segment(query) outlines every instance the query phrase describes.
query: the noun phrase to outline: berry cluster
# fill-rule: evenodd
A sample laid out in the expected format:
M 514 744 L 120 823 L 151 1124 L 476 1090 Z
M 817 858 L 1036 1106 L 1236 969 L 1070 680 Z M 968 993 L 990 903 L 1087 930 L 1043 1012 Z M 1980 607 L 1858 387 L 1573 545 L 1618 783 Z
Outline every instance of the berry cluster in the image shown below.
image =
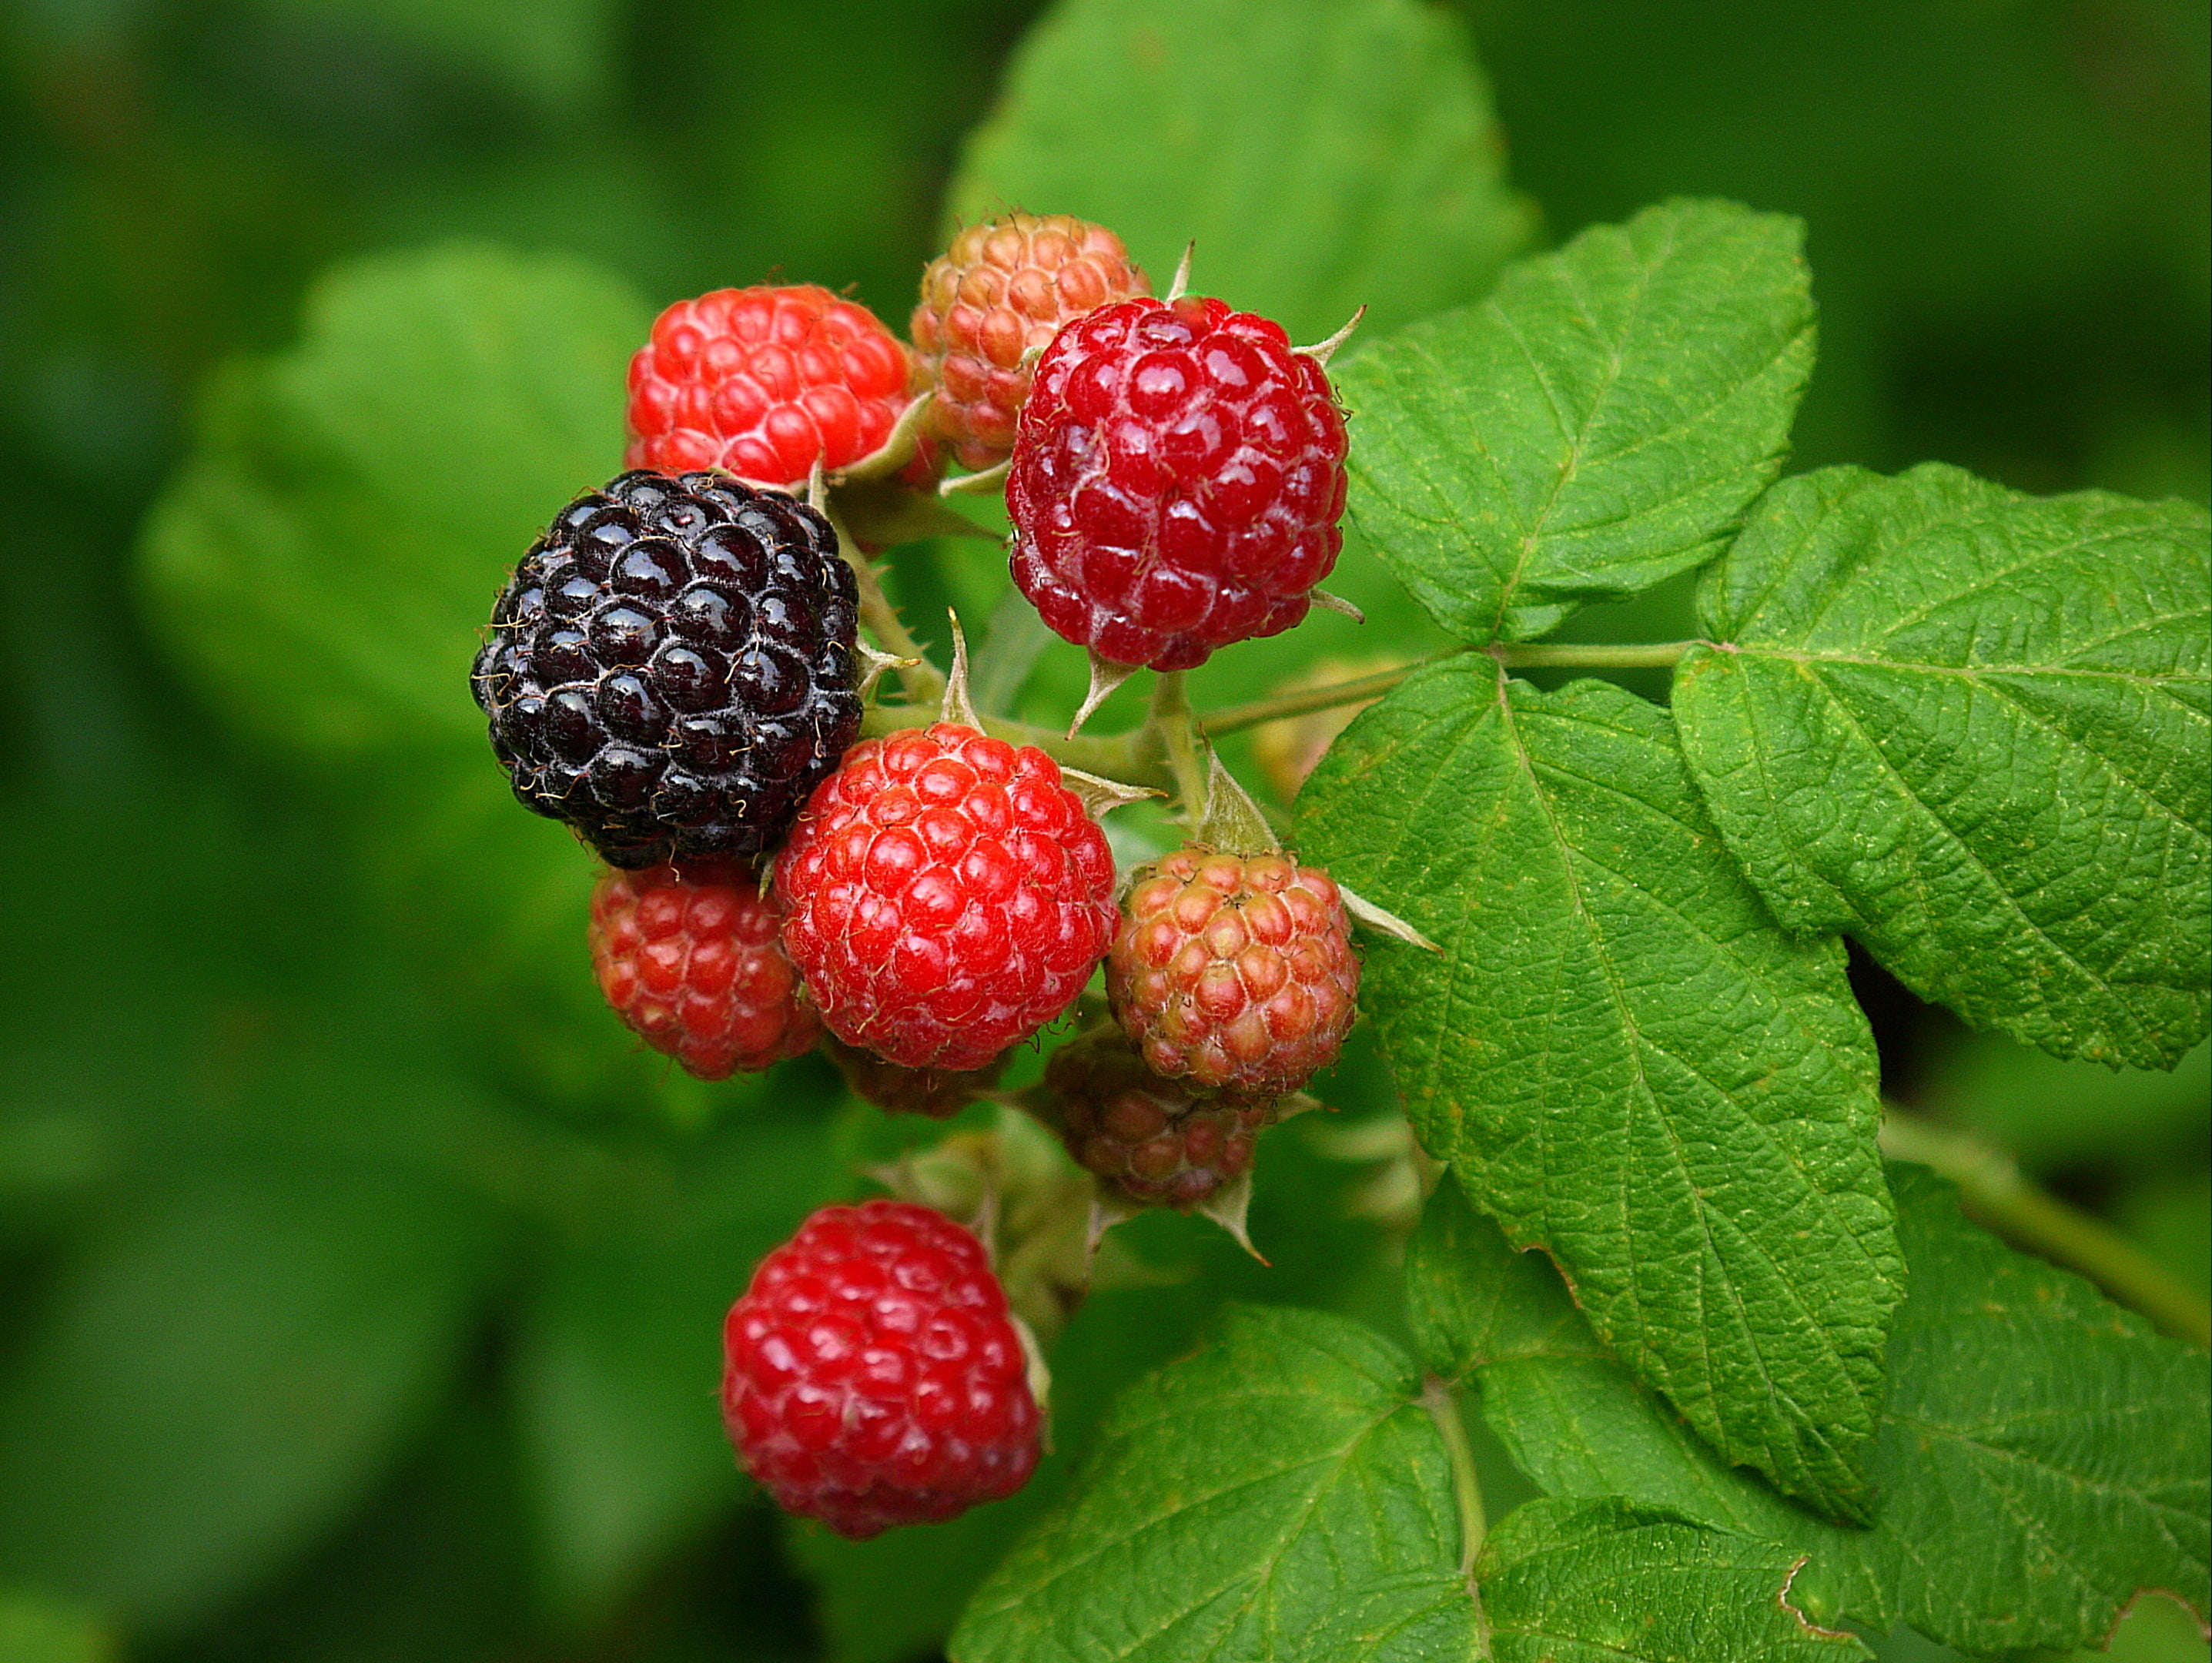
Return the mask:
M 525 805 L 567 824 L 605 861 L 586 929 L 592 966 L 611 1007 L 642 1041 L 708 1081 L 820 1049 L 860 1099 L 894 1112 L 945 1120 L 986 1097 L 1047 1122 L 1075 1165 L 1043 1193 L 1240 1216 L 1258 1137 L 1337 1053 L 1353 1014 L 1358 973 L 1337 886 L 1279 853 L 1191 845 L 1135 873 L 1119 907 L 1114 859 L 1090 804 L 1117 797 L 1114 783 L 1066 774 L 1044 747 L 994 737 L 969 707 L 960 671 L 941 696 L 836 516 L 870 493 L 880 524 L 884 492 L 931 491 L 948 459 L 987 487 L 1006 467 L 1014 580 L 1052 628 L 1108 665 L 1172 671 L 1298 622 L 1338 553 L 1346 431 L 1321 362 L 1268 321 L 1212 300 L 1155 298 L 1112 232 L 1067 216 L 1018 214 L 964 230 L 925 273 L 908 347 L 861 307 L 811 285 L 720 290 L 669 307 L 630 366 L 629 470 L 561 509 L 503 586 L 471 677 L 497 758 Z M 904 1200 L 823 1209 L 761 1265 L 726 1326 L 725 1422 L 744 1463 L 779 1502 L 854 1538 L 952 1514 L 1020 1487 L 1036 1462 L 1042 1411 L 1029 1382 L 1029 1344 L 983 1241 L 939 1211 Z M 1036 1085 L 1005 1090 L 1001 1072 L 1079 1004 L 1103 966 L 1110 1023 L 1056 1048 Z M 907 677 L 908 703 L 870 710 L 862 620 Z M 1007 1228 L 1066 1232 L 1031 1201 Z

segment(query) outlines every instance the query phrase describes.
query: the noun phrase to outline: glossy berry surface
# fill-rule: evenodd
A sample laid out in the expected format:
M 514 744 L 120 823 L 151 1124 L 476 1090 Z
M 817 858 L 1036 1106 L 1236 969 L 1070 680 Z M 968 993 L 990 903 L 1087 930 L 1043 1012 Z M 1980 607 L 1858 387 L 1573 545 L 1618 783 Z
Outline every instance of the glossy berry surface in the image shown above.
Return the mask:
M 672 306 L 660 315 L 629 369 L 629 421 L 632 439 L 625 464 L 672 472 L 714 468 L 753 483 L 789 489 L 802 488 L 817 462 L 830 472 L 858 462 L 883 447 L 908 401 L 909 361 L 904 345 L 869 311 L 817 285 L 720 289 Z
M 1322 367 L 1292 349 L 1279 325 L 1212 299 L 1133 300 L 1103 307 L 1066 325 L 1043 354 L 1021 416 L 1007 488 L 1016 582 L 1054 632 L 1116 664 L 1171 671 L 1195 666 L 1224 645 L 1278 633 L 1299 622 L 1340 550 L 1347 434 Z
M 840 1039 L 907 1068 L 977 1070 L 1064 1012 L 1106 951 L 1115 925 L 1113 862 L 1103 835 L 1042 750 L 1012 745 L 959 725 L 942 722 L 858 744 L 810 800 L 776 868 L 776 889 L 786 911 L 785 943 L 827 1028 Z
M 719 1080 L 736 1071 L 761 1070 L 811 1048 L 820 1035 L 819 1020 L 798 999 L 798 977 L 779 942 L 781 918 L 750 868 L 736 863 L 704 863 L 681 867 L 664 865 L 641 872 L 609 871 L 596 886 L 591 903 L 588 938 L 595 977 L 611 1005 L 636 1035 L 702 1079 Z
M 726 1316 L 721 1402 L 726 1427 L 744 1466 L 781 1505 L 859 1540 L 897 1526 L 942 1520 L 1019 1490 L 1036 1466 L 1041 1415 L 1027 1379 L 1025 1352 L 982 1246 L 972 1234 L 932 1210 L 902 1201 L 876 1200 L 816 1211 L 789 1242 L 769 1254 Z
M 1007 1061 L 1004 1054 L 978 1070 L 911 1069 L 889 1062 L 860 1047 L 848 1046 L 831 1036 L 824 1039 L 823 1048 L 854 1094 L 888 1113 L 918 1114 L 934 1119 L 948 1119 L 994 1089 Z
M 1187 1082 L 1168 1081 L 1153 1073 L 1127 1041 L 1111 1033 L 1070 1043 L 1054 1053 L 1044 1080 L 1054 1098 L 1064 1143 L 1078 1163 L 1141 1204 L 1188 1207 L 1200 1203 L 1252 1167 L 1256 1138 L 1278 1117 L 1275 1098 L 1230 1092 L 1206 1097 L 1193 1091 Z
M 759 856 L 778 841 L 809 791 L 831 770 L 858 731 L 855 583 L 823 517 L 781 493 L 755 490 L 719 475 L 632 472 L 571 502 L 527 553 L 501 595 L 471 677 L 473 694 L 489 717 L 492 748 L 526 807 L 572 825 L 611 865 L 635 871 L 671 859 Z
M 1334 1062 L 1355 1016 L 1359 970 L 1339 889 L 1325 871 L 1270 853 L 1247 859 L 1187 846 L 1136 873 L 1107 964 L 1109 997 L 1116 1018 L 1153 1071 L 1204 1088 L 1286 1094 Z
M 1121 239 L 1105 228 L 1066 215 L 1039 216 L 1018 212 L 961 230 L 947 252 L 926 268 L 909 331 L 917 358 L 937 393 L 930 415 L 930 434 L 969 470 L 987 469 L 1006 459 L 1013 449 L 1018 415 L 1026 399 L 1036 365 L 1028 355 L 1041 353 L 1064 324 L 1103 305 L 1149 293 L 1146 275 L 1130 262 Z

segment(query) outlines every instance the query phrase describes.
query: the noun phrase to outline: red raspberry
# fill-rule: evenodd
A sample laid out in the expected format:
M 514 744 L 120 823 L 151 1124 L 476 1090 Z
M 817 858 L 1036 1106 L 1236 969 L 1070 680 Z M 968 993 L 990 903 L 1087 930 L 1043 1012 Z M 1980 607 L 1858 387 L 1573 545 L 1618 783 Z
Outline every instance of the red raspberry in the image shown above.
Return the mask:
M 824 1038 L 823 1048 L 854 1095 L 889 1113 L 920 1114 L 937 1120 L 949 1119 L 994 1088 L 1007 1059 L 1004 1054 L 978 1070 L 910 1069 L 886 1061 L 868 1050 L 844 1044 L 832 1036 Z
M 942 722 L 854 745 L 836 773 L 817 786 L 777 865 L 776 892 L 787 914 L 783 941 L 827 1027 L 839 1038 L 908 1068 L 976 1070 L 1066 1011 L 1105 952 L 1115 926 L 1113 862 L 1103 835 L 1042 750 L 1011 745 L 962 725 Z
M 883 447 L 908 401 L 909 361 L 905 347 L 867 310 L 816 285 L 720 289 L 668 307 L 629 366 L 629 422 L 633 437 L 625 466 L 677 474 L 693 470 L 718 470 L 755 483 L 786 489 L 803 488 L 816 462 L 831 471 L 856 463 Z
M 1325 871 L 1270 853 L 1246 859 L 1188 846 L 1137 873 L 1107 963 L 1109 998 L 1118 1021 L 1152 1070 L 1166 1077 L 1188 1077 L 1197 1087 L 1279 1095 L 1291 1091 L 1334 1060 L 1355 1015 L 1359 970 L 1339 889 Z
M 1034 365 L 1024 358 L 1045 348 L 1063 324 L 1103 304 L 1149 293 L 1147 279 L 1129 260 L 1121 239 L 1104 228 L 1063 214 L 1042 217 L 1018 212 L 964 229 L 926 270 L 909 329 L 914 349 L 939 393 L 929 416 L 931 432 L 969 469 L 983 470 L 1006 459 L 1013 449 L 1017 416 L 1029 392 Z
M 780 912 L 760 891 L 756 875 L 737 863 L 706 862 L 605 873 L 592 894 L 588 934 L 595 975 L 611 1005 L 634 1032 L 702 1080 L 719 1080 L 738 1070 L 757 1071 L 810 1049 L 820 1034 L 818 1020 L 797 998 L 797 976 L 779 941 Z
M 725 1320 L 724 1423 L 744 1466 L 784 1508 L 822 1520 L 845 1537 L 863 1540 L 898 1525 L 942 1520 L 1021 1489 L 1036 1466 L 1041 1415 L 1027 1379 L 1026 1356 L 1002 1289 L 977 1238 L 939 1213 L 911 1203 L 882 1199 L 817 1211 L 788 1243 L 768 1254 Z
M 1270 1096 L 1230 1093 L 1207 1098 L 1154 1074 L 1121 1035 L 1106 1034 L 1061 1046 L 1047 1064 L 1046 1084 L 1056 1098 L 1063 1140 L 1073 1159 L 1139 1203 L 1187 1208 L 1202 1202 L 1252 1167 L 1256 1136 L 1277 1119 L 1278 1102 Z
M 1168 671 L 1197 666 L 1220 646 L 1278 633 L 1299 622 L 1340 550 L 1347 434 L 1324 371 L 1312 357 L 1294 352 L 1279 325 L 1207 298 L 1136 299 L 1103 307 L 1066 325 L 1046 350 L 1021 416 L 1006 497 L 1015 531 L 1012 570 L 1021 589 L 1057 634 L 1114 663 Z

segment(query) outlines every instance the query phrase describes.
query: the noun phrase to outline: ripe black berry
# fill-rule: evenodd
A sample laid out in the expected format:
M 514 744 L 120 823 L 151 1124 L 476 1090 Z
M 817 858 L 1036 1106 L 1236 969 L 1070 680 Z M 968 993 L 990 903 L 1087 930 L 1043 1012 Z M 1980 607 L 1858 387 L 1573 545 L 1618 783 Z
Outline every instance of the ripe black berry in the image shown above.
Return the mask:
M 779 841 L 814 785 L 830 772 L 858 734 L 855 583 L 826 520 L 803 503 L 716 474 L 630 471 L 569 504 L 530 550 L 500 596 L 471 678 L 475 698 L 489 717 L 491 744 L 526 807 L 571 825 L 612 865 L 639 870 L 672 859 L 761 855 Z

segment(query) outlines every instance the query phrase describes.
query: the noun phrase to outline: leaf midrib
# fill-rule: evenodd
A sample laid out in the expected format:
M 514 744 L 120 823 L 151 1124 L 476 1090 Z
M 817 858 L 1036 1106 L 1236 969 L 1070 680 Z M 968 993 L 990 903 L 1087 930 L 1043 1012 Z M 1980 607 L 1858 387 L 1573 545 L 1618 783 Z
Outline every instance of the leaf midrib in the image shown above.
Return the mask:
M 1550 492 L 1522 532 L 1513 570 L 1502 586 L 1489 632 L 1492 639 L 1500 634 L 1546 525 L 1565 489 L 1577 475 L 1589 434 L 1601 409 L 1619 382 L 1625 364 L 1626 347 L 1651 291 L 1657 266 L 1673 254 L 1677 239 L 1671 222 L 1667 228 L 1662 249 L 1656 258 L 1641 258 L 1632 294 L 1620 329 L 1608 346 L 1609 360 L 1603 379 L 1570 434 L 1568 452 L 1558 467 Z M 1504 325 L 1553 409 L 1555 422 L 1561 415 L 1559 401 L 1544 376 L 1543 367 L 1509 314 L 1493 300 L 1487 308 Z M 1560 282 L 1575 309 L 1585 316 L 1593 315 L 1564 262 L 1558 269 Z
M 1832 665 L 1903 673 L 1954 677 L 1973 681 L 1986 677 L 2031 677 L 2038 678 L 2066 678 L 2117 683 L 2163 694 L 2167 684 L 2212 688 L 2212 677 L 2200 671 L 2143 672 L 2097 670 L 2050 664 L 1981 664 L 1958 665 L 1839 652 L 1789 648 L 1739 642 L 1715 643 L 1719 651 L 1736 656 L 1765 658 L 1796 664 L 1816 665 Z M 2190 613 L 2172 615 L 2145 622 L 2151 623 L 2185 622 L 2201 615 Z M 2212 726 L 2212 715 L 2183 704 L 2183 712 Z
M 1508 690 L 1501 675 L 1498 701 L 1502 724 L 1528 792 L 1544 815 L 1577 917 L 1595 951 L 1620 1029 L 1627 1041 L 1636 1088 L 1662 1126 L 1674 1152 L 1674 1177 L 1687 1198 L 1711 1262 L 1725 1265 L 1726 1258 L 1714 1237 L 1712 1219 L 1690 1174 L 1680 1132 L 1662 1106 L 1645 1065 L 1645 1047 L 1668 1057 L 1708 1086 L 1722 1101 L 1735 1104 L 1735 1098 L 1690 1061 L 1645 1035 L 1628 1004 L 1613 957 L 1584 897 L 1574 865 L 1576 847 L 1566 836 L 1522 737 Z M 1734 1278 L 1727 1278 L 1722 1286 L 1739 1330 L 1752 1344 L 1771 1405 L 1788 1408 L 1780 1417 L 1784 1425 L 1818 1434 L 1820 1444 L 1849 1471 L 1852 1464 L 1836 1450 L 1817 1417 L 1780 1387 Z M 1789 1290 L 1809 1318 L 1813 1307 L 1795 1277 L 1761 1244 L 1746 1234 L 1744 1240 Z M 1705 1388 L 1717 1406 L 1718 1402 L 1717 1376 L 1709 1347 L 1710 1324 L 1702 1319 L 1705 1282 L 1701 1269 L 1698 1299 Z M 1858 1391 L 1845 1358 L 1833 1345 L 1826 1347 L 1831 1364 L 1856 1398 Z M 1642 1296 L 1632 1277 L 1629 1284 L 1639 1326 L 1646 1326 Z M 1632 1216 L 1626 1195 L 1620 1199 L 1624 1223 Z M 1803 1462 L 1807 1452 L 1793 1448 L 1795 1458 Z M 1863 1443 L 1870 1440 L 1872 1415 Z M 1796 1165 L 1784 1150 L 1784 1162 Z M 1747 1123 L 1760 1124 L 1747 1114 Z M 1779 1453 L 1769 1448 L 1770 1460 Z

